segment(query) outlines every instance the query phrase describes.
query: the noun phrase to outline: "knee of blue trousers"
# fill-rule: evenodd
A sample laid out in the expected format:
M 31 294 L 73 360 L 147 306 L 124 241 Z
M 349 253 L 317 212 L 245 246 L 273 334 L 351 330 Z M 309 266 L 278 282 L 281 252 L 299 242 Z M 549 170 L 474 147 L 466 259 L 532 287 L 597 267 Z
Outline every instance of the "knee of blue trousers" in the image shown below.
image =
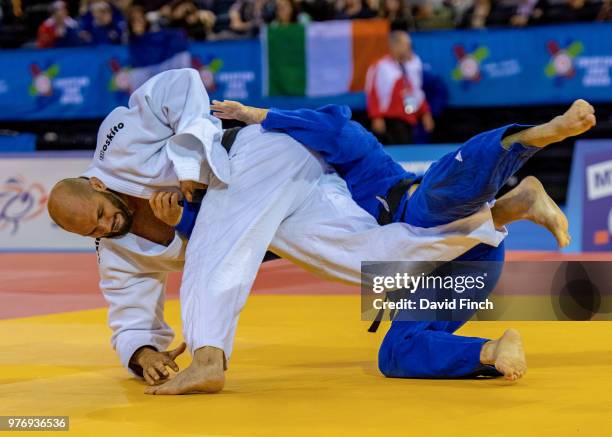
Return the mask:
M 431 336 L 453 334 L 464 322 L 404 322 L 398 321 L 393 323 L 384 339 L 379 352 L 378 363 L 380 372 L 386 377 L 397 378 L 442 378 L 466 376 L 479 367 L 479 352 L 482 344 L 486 339 L 475 339 L 462 338 L 462 340 L 473 340 L 456 348 L 451 347 L 440 350 L 440 344 Z M 445 341 L 446 346 L 452 346 L 452 344 Z

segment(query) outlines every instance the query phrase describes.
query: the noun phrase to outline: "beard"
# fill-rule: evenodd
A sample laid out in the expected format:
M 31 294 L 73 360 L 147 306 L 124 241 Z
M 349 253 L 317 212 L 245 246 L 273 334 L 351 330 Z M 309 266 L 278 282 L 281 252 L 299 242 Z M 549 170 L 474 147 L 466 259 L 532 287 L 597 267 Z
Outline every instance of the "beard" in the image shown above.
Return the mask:
M 133 224 L 133 214 L 128 208 L 127 204 L 123 201 L 115 194 L 109 191 L 101 192 L 111 203 L 114 207 L 118 209 L 118 212 L 123 220 L 123 222 L 119 229 L 116 230 L 105 235 L 104 238 L 116 238 L 121 237 L 125 235 L 130 232 Z

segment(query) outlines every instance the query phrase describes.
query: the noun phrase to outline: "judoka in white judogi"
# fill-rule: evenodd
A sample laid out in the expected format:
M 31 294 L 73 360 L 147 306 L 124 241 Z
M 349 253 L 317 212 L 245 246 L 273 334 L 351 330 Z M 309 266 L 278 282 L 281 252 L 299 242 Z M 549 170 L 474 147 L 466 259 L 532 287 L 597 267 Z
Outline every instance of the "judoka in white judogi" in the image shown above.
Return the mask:
M 100 178 L 111 190 L 147 199 L 156 191 L 178 189 L 179 180 L 196 180 L 209 186 L 188 245 L 178 233 L 167 247 L 130 233 L 117 239 L 102 239 L 99 244 L 100 286 L 109 304 L 109 323 L 113 331 L 112 343 L 126 367 L 137 348 L 148 345 L 164 351 L 170 343 L 174 334 L 163 318 L 164 290 L 168 272 L 184 269 L 181 298 L 184 337 L 191 351 L 207 346 L 218 347 L 230 358 L 239 314 L 245 303 L 261 261 L 267 249 L 326 278 L 359 285 L 361 260 L 452 260 L 481 242 L 495 246 L 503 240 L 506 231 L 495 231 L 490 211 L 486 205 L 476 214 L 446 225 L 424 229 L 400 223 L 380 227 L 374 218 L 354 203 L 343 180 L 326 166 L 319 157 L 285 134 L 265 132 L 258 124 L 241 129 L 228 155 L 220 143 L 222 132 L 220 121 L 210 115 L 209 99 L 196 70 L 186 69 L 169 71 L 153 77 L 131 96 L 128 108 L 118 107 L 102 122 L 93 161 L 83 176 Z

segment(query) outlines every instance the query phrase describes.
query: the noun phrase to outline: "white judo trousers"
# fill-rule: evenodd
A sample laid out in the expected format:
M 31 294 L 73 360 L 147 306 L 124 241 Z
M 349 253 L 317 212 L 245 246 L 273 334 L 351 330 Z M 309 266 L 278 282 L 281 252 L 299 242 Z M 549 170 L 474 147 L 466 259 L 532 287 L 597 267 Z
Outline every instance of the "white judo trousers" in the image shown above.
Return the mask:
M 212 177 L 187 248 L 180 295 L 184 337 L 191 351 L 208 345 L 223 349 L 227 358 L 231 355 L 239 315 L 246 301 L 267 248 L 321 276 L 359 285 L 361 261 L 408 260 L 421 261 L 452 260 L 481 242 L 497 246 L 507 234 L 494 228 L 489 206 L 484 206 L 480 212 L 464 219 L 434 228 L 417 228 L 404 223 L 396 223 L 381 227 L 376 220 L 353 201 L 343 180 L 327 168 L 320 158 L 286 135 L 262 131 L 260 124 L 241 129 L 229 154 L 231 183 L 225 184 Z

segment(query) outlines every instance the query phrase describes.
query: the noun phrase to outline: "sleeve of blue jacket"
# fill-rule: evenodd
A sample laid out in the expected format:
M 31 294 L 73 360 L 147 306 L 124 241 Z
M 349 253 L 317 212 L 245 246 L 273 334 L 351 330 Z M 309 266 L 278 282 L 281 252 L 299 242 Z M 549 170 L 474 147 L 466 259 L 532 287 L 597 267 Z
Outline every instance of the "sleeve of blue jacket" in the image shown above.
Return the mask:
M 309 148 L 319 153 L 327 163 L 335 166 L 349 163 L 362 158 L 380 148 L 378 141 L 364 128 L 358 123 L 351 121 L 351 110 L 346 106 L 328 105 L 315 110 L 306 109 L 290 110 L 283 110 L 271 108 L 262 124 L 265 130 L 282 131 Z
M 181 219 L 179 223 L 175 228 L 178 233 L 188 239 L 191 236 L 201 204 L 202 203 L 190 202 L 184 201 L 183 208 L 183 213 Z

